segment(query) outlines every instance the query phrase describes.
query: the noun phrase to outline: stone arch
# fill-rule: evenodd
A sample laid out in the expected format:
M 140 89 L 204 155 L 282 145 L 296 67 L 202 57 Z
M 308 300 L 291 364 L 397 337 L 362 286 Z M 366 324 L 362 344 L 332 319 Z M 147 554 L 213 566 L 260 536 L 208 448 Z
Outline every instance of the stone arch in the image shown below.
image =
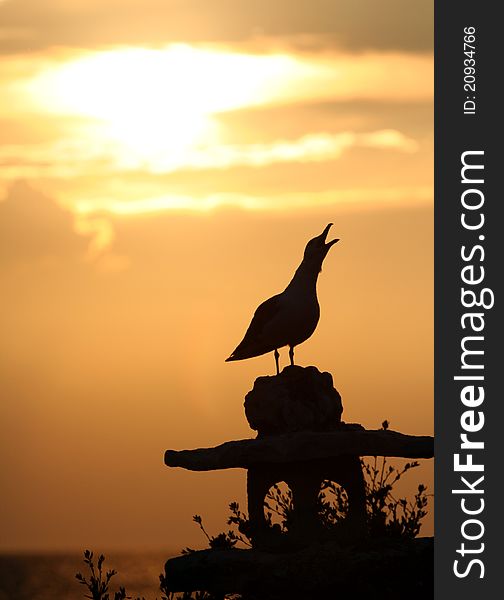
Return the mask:
M 257 465 L 249 469 L 247 483 L 248 505 L 252 539 L 255 546 L 270 547 L 276 543 L 272 538 L 272 530 L 264 515 L 264 500 L 271 486 L 283 480 L 291 488 L 293 504 L 292 520 L 289 524 L 289 538 L 297 544 L 308 543 L 324 536 L 324 529 L 319 514 L 318 498 L 321 485 L 324 480 L 330 480 L 343 487 L 348 497 L 348 515 L 343 521 L 346 530 L 356 535 L 365 531 L 365 493 L 363 476 L 359 456 L 345 455 L 328 459 L 290 462 L 286 463 L 272 463 Z

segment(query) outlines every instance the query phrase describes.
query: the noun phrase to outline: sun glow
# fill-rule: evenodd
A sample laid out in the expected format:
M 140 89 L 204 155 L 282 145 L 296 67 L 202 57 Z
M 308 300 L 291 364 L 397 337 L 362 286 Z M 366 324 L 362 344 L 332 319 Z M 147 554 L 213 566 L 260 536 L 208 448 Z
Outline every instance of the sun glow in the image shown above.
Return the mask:
M 280 75 L 283 80 L 298 69 L 294 60 L 284 55 L 258 56 L 198 49 L 185 45 L 174 45 L 162 50 L 142 49 L 121 49 L 92 53 L 71 61 L 54 70 L 45 71 L 31 81 L 30 88 L 47 111 L 55 113 L 85 116 L 96 120 L 93 136 L 118 145 L 121 167 L 153 166 L 160 170 L 174 168 L 185 163 L 185 159 L 191 150 L 218 140 L 218 127 L 211 115 L 247 106 L 261 104 L 278 94 Z
M 47 118 L 50 142 L 21 146 L 15 141 L 3 149 L 8 163 L 21 154 L 32 162 L 12 170 L 12 177 L 40 175 L 55 176 L 65 173 L 94 170 L 137 171 L 160 174 L 189 169 L 226 169 L 238 165 L 260 166 L 274 162 L 324 160 L 336 158 L 341 149 L 343 132 L 324 131 L 324 126 L 293 138 L 241 140 L 221 113 L 258 107 L 293 106 L 311 103 L 361 100 L 400 101 L 421 100 L 431 95 L 431 66 L 429 57 L 403 55 L 395 53 L 333 54 L 301 54 L 290 51 L 260 54 L 245 53 L 227 48 L 173 44 L 157 49 L 126 47 L 69 53 L 64 49 L 54 50 L 50 56 L 40 56 L 28 67 L 23 61 L 15 67 L 21 74 L 16 82 L 7 86 L 0 100 L 0 112 L 24 122 L 36 115 L 42 123 Z M 382 133 L 379 138 L 367 140 L 366 145 L 406 149 L 400 133 Z M 0 64 L 0 83 L 6 67 Z M 52 123 L 58 123 L 59 130 L 55 132 Z

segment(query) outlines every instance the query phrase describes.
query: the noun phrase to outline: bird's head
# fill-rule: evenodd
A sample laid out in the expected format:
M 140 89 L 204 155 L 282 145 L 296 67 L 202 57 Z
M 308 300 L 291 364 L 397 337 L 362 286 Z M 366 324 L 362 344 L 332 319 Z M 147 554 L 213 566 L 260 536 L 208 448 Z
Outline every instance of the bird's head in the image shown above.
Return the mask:
M 326 242 L 327 237 L 329 230 L 333 224 L 329 223 L 324 230 L 319 236 L 315 237 L 308 242 L 305 249 L 303 261 L 307 263 L 312 263 L 320 268 L 325 257 L 332 246 L 340 240 L 336 239 Z

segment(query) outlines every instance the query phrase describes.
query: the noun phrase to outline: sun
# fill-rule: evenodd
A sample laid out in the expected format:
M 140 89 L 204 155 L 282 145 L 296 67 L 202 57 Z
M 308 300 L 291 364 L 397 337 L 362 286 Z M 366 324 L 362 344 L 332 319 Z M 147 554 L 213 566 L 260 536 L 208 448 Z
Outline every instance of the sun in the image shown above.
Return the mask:
M 280 77 L 284 77 L 295 68 L 291 58 L 283 55 L 258 56 L 191 47 L 187 45 L 178 44 L 161 49 L 125 48 L 88 53 L 42 73 L 31 82 L 32 90 L 46 110 L 54 113 L 76 115 L 91 118 L 94 141 L 115 146 L 116 160 L 124 167 L 146 167 L 152 170 L 167 171 L 178 168 L 187 162 L 187 155 L 200 147 L 217 142 L 219 137 L 219 127 L 214 115 L 252 105 L 260 105 L 275 93 Z

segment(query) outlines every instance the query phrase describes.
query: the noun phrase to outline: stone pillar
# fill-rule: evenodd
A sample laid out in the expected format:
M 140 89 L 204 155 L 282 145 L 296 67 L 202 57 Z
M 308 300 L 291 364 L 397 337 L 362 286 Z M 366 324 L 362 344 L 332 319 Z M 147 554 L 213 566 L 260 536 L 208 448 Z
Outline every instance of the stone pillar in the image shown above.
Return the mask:
M 355 455 L 343 455 L 337 457 L 291 462 L 272 462 L 248 468 L 247 486 L 249 518 L 252 538 L 254 546 L 267 549 L 279 549 L 285 546 L 303 546 L 327 535 L 320 520 L 318 497 L 323 480 L 330 480 L 342 486 L 348 494 L 349 512 L 342 528 L 355 539 L 365 531 L 365 494 L 364 481 L 359 457 Z M 333 385 L 330 373 L 321 373 L 314 367 L 289 366 L 279 376 L 261 377 L 255 381 L 253 390 L 245 397 L 245 412 L 251 428 L 257 431 L 260 438 L 303 431 L 332 431 L 346 427 L 341 421 L 342 408 L 341 397 Z M 264 501 L 269 488 L 283 480 L 291 488 L 293 496 L 293 515 L 288 534 L 282 534 L 274 528 L 269 527 L 264 516 Z

